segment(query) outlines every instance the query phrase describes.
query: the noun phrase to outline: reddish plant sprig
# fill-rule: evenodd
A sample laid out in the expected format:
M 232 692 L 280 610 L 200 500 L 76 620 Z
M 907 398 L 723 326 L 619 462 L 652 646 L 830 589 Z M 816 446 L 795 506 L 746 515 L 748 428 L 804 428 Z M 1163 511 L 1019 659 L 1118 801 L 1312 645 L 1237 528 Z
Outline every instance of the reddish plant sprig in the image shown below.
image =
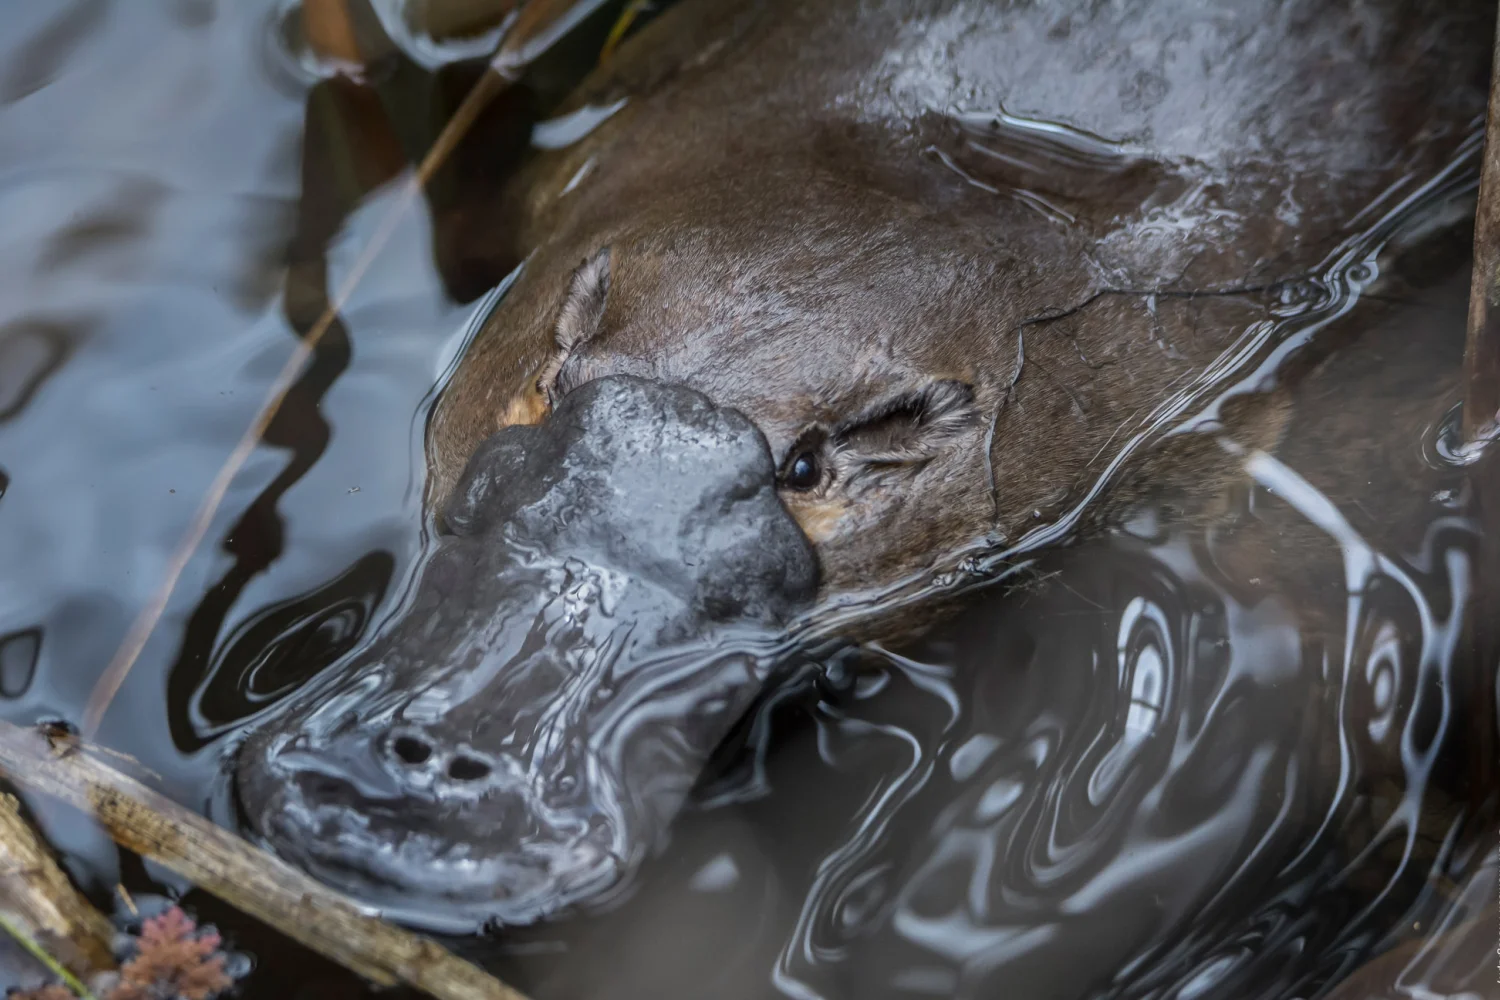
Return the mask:
M 139 953 L 121 967 L 121 981 L 107 1000 L 205 1000 L 233 984 L 224 967 L 225 957 L 217 952 L 222 940 L 216 932 L 198 930 L 194 921 L 175 905 L 159 915 L 144 922 L 139 940 Z
M 222 940 L 216 932 L 199 930 L 195 922 L 175 905 L 157 916 L 145 920 L 138 938 L 136 954 L 120 967 L 118 982 L 100 996 L 100 1000 L 208 1000 L 234 984 L 225 967 L 225 955 L 219 951 Z M 77 1000 L 69 990 L 59 985 L 49 985 L 32 990 L 11 994 L 10 1000 Z

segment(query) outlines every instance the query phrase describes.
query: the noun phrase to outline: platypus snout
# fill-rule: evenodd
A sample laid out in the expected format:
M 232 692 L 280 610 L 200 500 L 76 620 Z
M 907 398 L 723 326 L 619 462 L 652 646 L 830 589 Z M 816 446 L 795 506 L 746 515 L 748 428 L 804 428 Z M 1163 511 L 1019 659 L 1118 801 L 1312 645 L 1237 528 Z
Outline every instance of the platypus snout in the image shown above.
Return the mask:
M 818 576 L 811 546 L 777 497 L 774 466 L 764 438 L 749 420 L 687 389 L 617 375 L 583 386 L 561 400 L 544 424 L 504 428 L 479 447 L 442 517 L 443 536 L 425 564 L 411 608 L 343 673 L 331 695 L 320 684 L 254 733 L 239 755 L 238 790 L 248 822 L 275 850 L 326 880 L 416 923 L 526 922 L 606 887 L 650 852 L 715 746 L 748 706 L 772 666 L 779 628 L 815 597 Z

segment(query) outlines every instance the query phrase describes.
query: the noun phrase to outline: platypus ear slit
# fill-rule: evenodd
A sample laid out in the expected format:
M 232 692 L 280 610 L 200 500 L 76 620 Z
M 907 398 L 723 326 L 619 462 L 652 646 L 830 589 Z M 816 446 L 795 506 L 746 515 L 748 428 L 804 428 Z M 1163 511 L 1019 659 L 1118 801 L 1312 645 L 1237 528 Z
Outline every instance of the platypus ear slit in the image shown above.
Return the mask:
M 610 282 L 610 249 L 605 247 L 583 261 L 572 277 L 554 331 L 554 340 L 556 347 L 565 353 L 570 353 L 589 340 L 597 333 L 603 314 Z
M 970 384 L 956 380 L 940 380 L 880 402 L 838 428 L 833 435 L 835 448 L 858 460 L 873 464 L 905 464 L 925 461 L 939 452 L 961 433 L 975 424 L 974 389 Z
M 605 246 L 583 261 L 573 273 L 553 330 L 554 349 L 536 376 L 536 389 L 552 404 L 558 376 L 563 367 L 579 348 L 588 343 L 598 332 L 604 313 L 610 282 L 610 249 Z

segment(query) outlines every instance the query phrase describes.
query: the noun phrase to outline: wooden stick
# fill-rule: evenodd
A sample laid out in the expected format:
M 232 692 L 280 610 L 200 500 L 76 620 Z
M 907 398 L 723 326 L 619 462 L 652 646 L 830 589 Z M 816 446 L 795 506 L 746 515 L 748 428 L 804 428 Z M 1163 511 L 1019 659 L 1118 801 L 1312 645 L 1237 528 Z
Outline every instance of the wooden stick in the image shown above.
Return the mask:
M 366 915 L 351 902 L 297 870 L 94 758 L 78 742 L 52 743 L 40 733 L 0 721 L 0 772 L 20 787 L 55 798 L 94 815 L 118 844 L 156 861 L 237 908 L 378 985 L 409 984 L 441 1000 L 525 1000 L 524 996 L 433 942 Z
M 1500 718 L 1495 689 L 1496 664 L 1500 657 L 1500 455 L 1494 454 L 1500 435 L 1500 276 L 1500 25 L 1497 21 L 1482 169 L 1475 222 L 1473 265 L 1463 372 L 1462 452 L 1468 452 L 1469 478 L 1482 530 L 1472 607 L 1466 626 L 1466 643 L 1475 659 L 1479 683 L 1470 710 L 1473 714 L 1472 799 L 1477 805 L 1490 793 L 1497 766 L 1496 725 Z
M 1486 139 L 1475 225 L 1474 257 L 1465 355 L 1463 425 L 1466 441 L 1473 441 L 1492 427 L 1500 410 L 1500 25 L 1497 25 L 1497 37 L 1486 126 Z
M 49 849 L 21 814 L 19 801 L 11 795 L 0 793 L 0 917 L 9 932 L 24 936 L 79 981 L 87 982 L 93 975 L 116 967 L 110 943 L 114 929 L 108 919 L 93 908 L 75 889 L 54 860 Z

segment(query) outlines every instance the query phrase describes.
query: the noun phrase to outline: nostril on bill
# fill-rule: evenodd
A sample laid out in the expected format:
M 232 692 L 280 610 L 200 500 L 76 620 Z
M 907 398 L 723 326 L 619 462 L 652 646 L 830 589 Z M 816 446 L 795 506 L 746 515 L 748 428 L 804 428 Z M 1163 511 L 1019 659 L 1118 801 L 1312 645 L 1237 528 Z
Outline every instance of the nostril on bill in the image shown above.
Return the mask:
M 483 755 L 473 751 L 446 747 L 431 738 L 425 733 L 402 728 L 390 733 L 379 744 L 389 767 L 406 774 L 396 780 L 415 782 L 414 787 L 429 788 L 432 777 L 441 777 L 455 785 L 474 786 L 488 781 L 495 772 L 494 762 Z
M 475 782 L 484 780 L 491 774 L 492 768 L 487 762 L 475 757 L 464 755 L 458 755 L 450 762 L 447 773 L 450 779 L 460 782 Z
M 401 735 L 393 739 L 391 743 L 391 749 L 398 759 L 407 765 L 416 766 L 424 764 L 431 758 L 433 751 L 432 746 L 424 740 L 410 735 Z

